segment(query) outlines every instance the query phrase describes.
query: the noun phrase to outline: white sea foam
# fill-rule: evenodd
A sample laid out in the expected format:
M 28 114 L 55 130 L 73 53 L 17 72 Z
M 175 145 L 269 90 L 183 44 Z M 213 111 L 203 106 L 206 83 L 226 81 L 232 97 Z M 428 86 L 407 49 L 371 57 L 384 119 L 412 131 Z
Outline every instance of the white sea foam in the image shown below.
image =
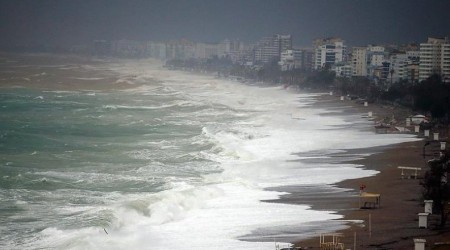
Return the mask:
M 47 93 L 52 93 L 67 94 L 77 94 L 81 92 L 77 91 L 62 91 L 60 90 L 48 91 L 47 90 L 42 92 Z
M 189 107 L 201 105 L 201 104 L 196 102 L 190 101 L 173 101 L 173 102 L 157 106 L 140 106 L 120 105 L 103 105 L 102 107 L 105 109 L 113 109 L 111 110 L 120 109 L 128 109 L 133 110 L 131 109 L 144 110 L 152 110 L 169 108 L 177 106 L 180 107 Z
M 261 249 L 273 249 L 273 242 L 246 242 L 238 239 L 259 229 L 279 227 L 286 230 L 310 222 L 336 219 L 342 217 L 331 211 L 314 211 L 305 206 L 261 202 L 261 200 L 278 199 L 283 192 L 268 191 L 264 188 L 288 185 L 326 185 L 350 178 L 357 178 L 376 174 L 376 171 L 365 170 L 355 164 L 303 163 L 296 153 L 321 152 L 338 152 L 342 150 L 386 145 L 416 139 L 406 135 L 380 135 L 357 130 L 369 124 L 349 121 L 340 116 L 321 116 L 329 111 L 307 107 L 315 95 L 289 92 L 280 87 L 262 88 L 242 85 L 208 76 L 200 76 L 163 70 L 141 61 L 114 66 L 122 75 L 133 75 L 159 79 L 166 90 L 148 84 L 126 92 L 147 93 L 164 92 L 181 94 L 184 99 L 170 102 L 159 106 L 103 105 L 103 109 L 139 109 L 150 110 L 174 107 L 209 107 L 188 113 L 174 112 L 170 118 L 178 118 L 184 123 L 192 122 L 188 118 L 192 116 L 204 123 L 198 134 L 179 143 L 205 147 L 189 157 L 196 159 L 205 159 L 218 165 L 222 171 L 206 174 L 198 178 L 191 178 L 173 173 L 163 177 L 166 190 L 154 193 L 115 193 L 113 199 L 103 199 L 106 201 L 89 212 L 93 215 L 107 217 L 107 223 L 76 229 L 47 228 L 41 232 L 34 243 L 39 247 L 51 247 L 65 249 Z M 172 141 L 163 140 L 154 142 L 135 142 L 150 147 L 128 152 L 128 157 L 143 161 L 151 161 L 137 170 L 143 179 L 151 177 L 145 174 L 167 171 L 169 167 L 160 162 L 151 162 L 155 154 L 165 154 L 159 158 L 164 159 L 174 156 L 170 150 L 177 150 Z M 119 178 L 132 178 L 127 176 L 87 173 L 83 175 L 68 173 L 61 175 L 48 171 L 40 174 L 77 181 L 81 179 L 92 182 L 103 180 L 113 181 Z M 284 233 L 259 236 L 262 237 L 282 237 Z M 303 119 L 292 119 L 292 114 L 297 115 Z M 221 123 L 213 121 L 223 119 Z
M 98 77 L 71 77 L 69 78 L 78 80 L 91 81 L 96 81 L 105 79 L 106 78 Z
M 260 249 L 271 249 L 274 243 L 255 243 L 240 241 L 236 239 L 244 234 L 250 234 L 254 228 L 275 226 L 280 224 L 291 225 L 301 222 L 341 218 L 333 214 L 326 215 L 322 212 L 309 211 L 307 206 L 280 205 L 274 206 L 269 203 L 261 203 L 259 199 L 273 199 L 278 197 L 281 193 L 257 190 L 245 184 L 225 183 L 195 187 L 185 184 L 172 190 L 162 192 L 155 195 L 142 196 L 134 200 L 124 200 L 114 207 L 98 209 L 90 212 L 99 213 L 106 211 L 113 212 L 113 219 L 106 229 L 108 236 L 101 227 L 92 227 L 79 230 L 61 230 L 54 228 L 47 228 L 40 234 L 43 239 L 38 243 L 48 247 L 71 249 L 95 249 L 99 248 L 118 249 L 128 248 L 137 249 L 206 249 L 212 246 L 216 249 L 233 249 L 237 248 Z

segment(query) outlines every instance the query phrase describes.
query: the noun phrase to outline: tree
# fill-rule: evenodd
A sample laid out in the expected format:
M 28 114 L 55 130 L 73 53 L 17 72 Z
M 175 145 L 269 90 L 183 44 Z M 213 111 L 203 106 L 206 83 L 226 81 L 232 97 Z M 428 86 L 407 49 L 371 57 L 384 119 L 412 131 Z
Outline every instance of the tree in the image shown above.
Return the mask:
M 395 72 L 394 68 L 393 70 L 392 68 L 389 73 L 390 73 L 390 80 L 391 86 L 393 83 L 393 75 Z
M 440 224 L 440 228 L 444 227 L 448 218 L 449 214 L 449 206 L 448 202 L 450 201 L 450 187 L 447 176 L 450 171 L 450 151 L 447 150 L 440 158 L 428 161 L 428 163 L 430 170 L 426 172 L 423 180 L 421 184 L 424 188 L 424 198 L 429 200 L 433 200 L 433 209 L 441 214 Z
M 318 71 L 312 73 L 306 80 L 309 87 L 318 88 L 328 87 L 334 83 L 336 77 L 335 76 L 335 72 L 329 70 L 325 68 Z
M 448 117 L 450 112 L 450 85 L 443 82 L 439 75 L 432 75 L 427 79 L 415 86 L 414 93 L 415 98 L 414 107 L 415 109 L 423 111 L 430 112 L 434 118 L 440 119 Z

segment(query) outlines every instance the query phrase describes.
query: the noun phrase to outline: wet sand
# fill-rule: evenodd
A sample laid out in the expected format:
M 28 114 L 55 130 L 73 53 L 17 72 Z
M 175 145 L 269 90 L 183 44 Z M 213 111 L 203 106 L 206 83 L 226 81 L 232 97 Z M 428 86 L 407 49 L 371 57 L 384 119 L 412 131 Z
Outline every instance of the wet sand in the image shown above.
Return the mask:
M 423 201 L 421 193 L 420 179 L 402 178 L 398 166 L 419 167 L 426 169 L 426 160 L 430 159 L 431 155 L 422 156 L 423 140 L 384 147 L 365 149 L 369 152 L 378 152 L 364 159 L 350 162 L 362 165 L 366 168 L 381 171 L 375 176 L 353 180 L 347 180 L 335 185 L 340 188 L 338 193 L 334 187 L 323 187 L 319 189 L 315 186 L 309 187 L 302 187 L 300 192 L 298 187 L 283 187 L 283 191 L 291 193 L 279 200 L 270 202 L 279 202 L 295 204 L 310 204 L 314 210 L 329 210 L 336 211 L 345 217 L 341 220 L 315 225 L 298 225 L 302 228 L 309 227 L 311 234 L 307 235 L 308 239 L 299 239 L 295 245 L 310 249 L 319 249 L 319 235 L 322 230 L 346 224 L 348 228 L 337 232 L 343 234 L 342 240 L 346 248 L 354 249 L 354 237 L 356 232 L 356 249 L 414 249 L 413 238 L 423 238 L 427 240 L 427 248 L 437 242 L 450 241 L 450 232 L 432 229 L 437 222 L 436 214 L 430 217 L 430 229 L 419 229 L 417 213 L 423 212 Z M 88 58 L 73 56 L 33 55 L 10 55 L 0 54 L 0 87 L 23 87 L 50 90 L 100 90 L 123 89 L 138 87 L 127 83 L 128 78 L 132 80 L 133 76 L 122 76 L 104 67 L 104 61 L 98 61 Z M 394 118 L 400 120 L 407 114 L 407 110 L 385 106 L 373 106 L 365 107 L 352 101 L 339 101 L 339 96 L 328 96 L 324 95 L 313 105 L 327 107 L 345 112 L 358 113 L 366 113 L 371 110 L 378 120 Z M 381 193 L 381 207 L 376 209 L 359 209 L 358 198 L 360 184 L 366 185 L 366 192 Z M 341 162 L 348 162 L 347 158 L 366 152 L 364 150 L 351 150 L 342 155 L 336 155 L 333 157 Z M 431 150 L 436 150 L 436 145 L 432 145 Z M 425 172 L 421 170 L 420 177 Z M 369 230 L 369 216 L 371 225 Z
M 281 202 L 309 204 L 316 210 L 333 210 L 344 216 L 341 220 L 349 228 L 335 232 L 342 235 L 341 242 L 345 243 L 345 249 L 414 249 L 414 238 L 427 239 L 427 250 L 437 242 L 450 242 L 450 230 L 436 230 L 439 218 L 438 214 L 429 216 L 429 229 L 418 229 L 418 213 L 424 212 L 422 193 L 421 178 L 427 169 L 426 161 L 438 154 L 439 148 L 438 142 L 432 142 L 423 157 L 423 149 L 425 140 L 420 140 L 383 147 L 368 149 L 377 152 L 361 160 L 351 161 L 351 163 L 360 164 L 365 168 L 380 171 L 377 175 L 360 179 L 348 180 L 335 184 L 344 190 L 336 195 L 329 194 L 325 196 L 315 195 L 305 199 L 305 196 L 301 196 L 301 200 L 296 200 L 296 193 L 283 197 Z M 339 101 L 339 97 L 333 96 L 323 96 L 319 102 L 336 107 L 346 109 L 346 112 L 357 112 L 361 113 L 372 111 L 377 119 L 394 116 L 404 119 L 403 115 L 407 115 L 407 110 L 383 106 L 373 106 L 365 107 L 352 101 Z M 381 194 L 381 208 L 359 209 L 359 188 L 362 184 L 366 186 L 365 192 Z M 327 224 L 322 224 L 323 228 L 319 228 L 314 236 L 296 242 L 296 246 L 306 249 L 320 249 L 319 244 L 320 229 L 327 228 Z M 416 167 L 421 168 L 418 179 L 411 178 L 412 171 L 406 171 L 402 179 L 401 172 L 398 166 Z M 330 222 L 331 226 L 337 222 Z M 357 152 L 348 152 L 349 155 Z

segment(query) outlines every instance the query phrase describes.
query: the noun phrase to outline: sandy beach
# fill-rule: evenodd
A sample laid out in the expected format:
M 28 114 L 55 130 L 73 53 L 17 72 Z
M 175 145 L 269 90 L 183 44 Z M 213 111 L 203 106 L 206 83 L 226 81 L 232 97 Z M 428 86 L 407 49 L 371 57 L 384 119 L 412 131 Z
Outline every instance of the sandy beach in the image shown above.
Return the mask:
M 436 154 L 438 147 L 437 142 L 428 147 L 426 156 L 422 155 L 425 139 L 417 141 L 376 148 L 366 149 L 349 150 L 345 156 L 335 155 L 334 158 L 343 163 L 348 163 L 348 155 L 357 155 L 369 152 L 377 152 L 363 159 L 350 161 L 351 163 L 363 165 L 367 169 L 380 171 L 377 175 L 361 179 L 347 180 L 334 185 L 343 189 L 340 193 L 332 193 L 327 190 L 311 190 L 311 194 L 307 194 L 308 189 L 303 187 L 301 195 L 297 193 L 296 187 L 285 187 L 281 190 L 291 193 L 274 202 L 297 204 L 309 204 L 313 210 L 321 210 L 336 211 L 344 217 L 342 219 L 317 226 L 317 233 L 313 230 L 308 239 L 298 241 L 295 245 L 307 249 L 319 249 L 319 234 L 324 227 L 333 228 L 338 224 L 346 224 L 349 228 L 335 232 L 343 235 L 342 240 L 346 249 L 413 249 L 414 245 L 413 239 L 419 238 L 427 240 L 427 250 L 436 243 L 450 241 L 450 230 L 436 230 L 435 226 L 438 220 L 438 215 L 429 216 L 430 229 L 418 229 L 418 213 L 424 212 L 422 193 L 421 178 L 427 168 L 426 161 L 430 159 Z M 16 60 L 18 65 L 28 64 L 33 65 L 43 65 L 38 69 L 18 68 L 13 61 L 6 61 L 0 73 L 0 87 L 20 87 L 57 90 L 95 90 L 124 89 L 138 86 L 128 84 L 126 80 L 135 76 L 121 76 L 102 67 L 102 62 L 97 62 L 88 58 L 47 56 L 37 55 L 17 56 L 13 59 L 8 54 L 8 60 Z M 371 104 L 367 107 L 349 100 L 339 101 L 339 96 L 324 95 L 319 97 L 315 106 L 320 106 L 354 114 L 364 114 L 371 111 L 378 121 L 386 118 L 404 121 L 405 115 L 410 115 L 409 111 L 405 109 Z M 381 208 L 369 209 L 360 209 L 358 197 L 361 184 L 366 186 L 365 191 L 381 195 Z M 408 176 L 401 177 L 401 171 L 397 166 L 402 166 L 422 168 L 418 179 L 410 178 L 411 172 L 406 172 Z
M 335 232 L 342 235 L 341 242 L 345 244 L 345 249 L 414 249 L 414 238 L 426 239 L 426 249 L 430 249 L 436 243 L 450 241 L 450 230 L 437 230 L 436 225 L 439 219 L 438 215 L 429 215 L 429 229 L 418 229 L 418 214 L 424 211 L 422 193 L 421 178 L 427 169 L 426 162 L 439 152 L 438 142 L 433 143 L 427 148 L 426 155 L 423 156 L 424 139 L 418 141 L 398 144 L 370 150 L 377 152 L 361 160 L 351 161 L 356 164 L 361 164 L 365 168 L 380 171 L 377 175 L 365 178 L 345 181 L 336 184 L 340 187 L 350 190 L 333 197 L 315 197 L 306 201 L 315 209 L 325 209 L 337 211 L 345 217 L 341 220 L 348 225 L 347 229 Z M 363 113 L 372 111 L 376 119 L 392 116 L 394 114 L 399 118 L 406 110 L 395 109 L 389 106 L 371 105 L 365 107 L 348 100 L 342 101 L 336 96 L 322 96 L 318 102 L 335 107 L 346 109 L 346 112 L 356 112 Z M 366 187 L 364 191 L 381 195 L 381 208 L 367 209 L 359 209 L 359 189 L 362 184 Z M 319 249 L 319 231 L 315 236 L 308 239 L 299 241 L 294 245 L 307 249 Z M 401 171 L 398 166 L 416 167 L 422 169 L 419 173 L 418 179 L 411 178 L 412 171 L 406 172 L 402 179 Z M 291 201 L 296 198 L 290 197 Z

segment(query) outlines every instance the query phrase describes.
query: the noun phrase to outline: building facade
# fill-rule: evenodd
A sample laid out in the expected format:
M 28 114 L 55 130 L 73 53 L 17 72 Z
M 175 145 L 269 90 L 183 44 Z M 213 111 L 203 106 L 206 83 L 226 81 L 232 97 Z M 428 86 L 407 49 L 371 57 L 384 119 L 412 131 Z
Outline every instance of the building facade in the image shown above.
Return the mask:
M 171 59 L 184 59 L 195 58 L 195 43 L 192 42 L 185 39 L 180 39 L 182 40 L 174 40 L 166 42 L 166 58 L 170 60 Z
M 302 63 L 303 55 L 302 50 L 285 50 L 285 51 L 281 53 L 280 61 L 279 64 L 281 68 L 282 71 L 286 71 L 295 69 L 299 69 L 303 67 Z
M 264 64 L 280 60 L 281 54 L 284 51 L 292 49 L 292 39 L 291 35 L 282 35 L 276 34 L 278 35 L 274 35 L 262 38 L 254 47 L 254 63 Z
M 330 69 L 336 73 L 336 77 L 344 77 L 348 78 L 352 76 L 352 66 L 348 63 L 340 63 L 333 65 Z
M 319 69 L 327 67 L 330 67 L 335 64 L 345 61 L 346 47 L 343 40 L 339 38 L 328 38 L 324 39 L 317 39 L 313 42 L 314 48 L 314 69 L 318 70 Z
M 367 48 L 365 47 L 354 47 L 352 51 L 352 75 L 355 76 L 367 76 Z
M 143 57 L 145 56 L 146 44 L 143 42 L 131 40 L 116 40 L 118 41 L 113 41 L 111 44 L 111 52 L 113 56 L 129 58 L 138 58 Z
M 211 58 L 217 56 L 218 58 L 219 54 L 219 44 L 200 43 L 196 43 L 195 46 L 195 48 L 194 57 L 198 59 L 206 59 Z
M 406 53 L 402 53 L 398 52 L 400 53 L 395 53 L 391 54 L 390 58 L 389 58 L 391 63 L 390 68 L 390 79 L 391 83 L 394 83 L 399 81 L 403 79 L 405 74 L 404 70 L 405 70 L 407 63 L 408 57 Z
M 376 71 L 377 73 L 385 60 L 385 49 L 383 46 L 379 46 L 369 45 L 367 48 L 367 73 L 369 78 L 373 78 L 378 77 L 375 73 Z
M 148 42 L 147 44 L 147 48 L 146 53 L 148 57 L 164 60 L 167 58 L 166 53 L 166 43 L 162 42 Z
M 226 39 L 220 43 L 218 49 L 219 57 L 222 57 L 229 58 L 233 63 L 242 62 L 246 51 L 246 48 L 245 43 L 239 40 L 234 40 Z
M 437 74 L 441 76 L 444 82 L 450 82 L 450 42 L 448 38 L 428 38 L 428 42 L 420 44 L 420 53 L 419 76 L 419 80 L 421 81 L 426 79 L 432 75 Z

